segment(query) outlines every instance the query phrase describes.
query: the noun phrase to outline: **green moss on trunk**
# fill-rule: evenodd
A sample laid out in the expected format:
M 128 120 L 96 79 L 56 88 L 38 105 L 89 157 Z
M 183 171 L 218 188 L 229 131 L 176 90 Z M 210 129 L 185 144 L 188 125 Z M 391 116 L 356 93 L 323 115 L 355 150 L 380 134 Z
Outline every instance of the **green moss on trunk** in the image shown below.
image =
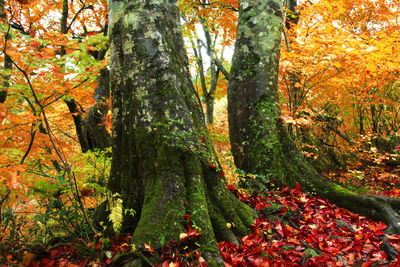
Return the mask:
M 389 198 L 367 195 L 358 195 L 318 175 L 312 166 L 306 161 L 290 139 L 279 117 L 277 75 L 281 40 L 282 20 L 282 1 L 276 0 L 265 1 L 259 0 L 254 1 L 242 0 L 239 19 L 238 38 L 236 43 L 228 96 L 230 132 L 232 149 L 236 165 L 241 169 L 247 172 L 271 176 L 284 184 L 294 186 L 297 182 L 301 183 L 303 190 L 322 196 L 335 203 L 365 216 L 386 222 L 389 226 L 389 232 L 400 233 L 400 216 L 397 212 L 400 208 L 400 199 Z
M 224 178 L 219 177 L 218 171 L 220 167 L 206 129 L 199 99 L 191 82 L 179 24 L 178 10 L 176 1 L 163 0 L 157 1 L 125 1 L 111 1 L 110 23 L 111 35 L 111 84 L 113 95 L 113 156 L 109 188 L 114 192 L 120 193 L 125 209 L 133 209 L 137 212 L 134 217 L 126 215 L 124 219 L 123 231 L 133 232 L 133 242 L 138 249 L 149 243 L 154 248 L 158 248 L 168 241 L 179 241 L 180 234 L 185 232 L 186 223 L 181 216 L 191 213 L 193 224 L 201 233 L 199 242 L 208 250 L 203 254 L 211 264 L 221 265 L 216 236 L 236 240 L 236 235 L 246 233 L 254 217 L 253 211 L 237 199 L 225 188 Z M 232 228 L 227 228 L 227 223 L 236 225 Z M 217 168 L 209 168 L 212 163 Z M 222 236 L 216 234 L 224 231 Z

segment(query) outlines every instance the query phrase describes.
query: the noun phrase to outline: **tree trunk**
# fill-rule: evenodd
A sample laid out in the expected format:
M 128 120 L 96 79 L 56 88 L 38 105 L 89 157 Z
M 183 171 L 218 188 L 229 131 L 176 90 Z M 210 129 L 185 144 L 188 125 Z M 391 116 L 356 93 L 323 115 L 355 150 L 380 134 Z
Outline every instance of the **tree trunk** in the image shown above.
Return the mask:
M 216 35 L 213 43 L 210 32 L 205 20 L 201 16 L 200 20 L 206 40 L 206 47 L 207 53 L 211 61 L 210 67 L 211 81 L 210 88 L 204 96 L 205 100 L 206 108 L 206 122 L 213 125 L 214 106 L 214 102 L 216 89 L 219 76 L 219 72 L 218 68 L 216 64 L 216 55 L 214 55 L 214 47 L 217 39 Z
M 106 116 L 109 109 L 106 102 L 110 95 L 109 86 L 110 79 L 109 78 L 109 71 L 105 68 L 103 68 L 97 80 L 99 83 L 94 93 L 94 97 L 97 103 L 91 108 L 86 117 L 84 117 L 84 112 L 79 106 L 79 104 L 76 100 L 72 98 L 65 100 L 65 102 L 72 116 L 79 142 L 82 152 L 86 152 L 90 150 L 107 148 L 111 146 L 111 135 L 106 131 L 105 122 Z M 62 34 L 67 34 L 70 29 L 70 25 L 68 25 L 68 21 L 69 7 L 68 0 L 63 0 L 62 2 L 61 31 Z M 107 49 L 102 49 L 98 51 L 90 51 L 89 53 L 98 60 L 103 60 Z M 64 47 L 61 47 L 60 52 L 61 55 L 65 55 L 66 51 Z M 107 34 L 107 27 L 104 27 L 104 34 Z
M 205 109 L 206 121 L 209 124 L 213 124 L 214 106 L 215 95 L 218 81 L 219 77 L 220 69 L 217 62 L 219 60 L 215 54 L 214 48 L 217 38 L 216 36 L 213 43 L 210 32 L 208 28 L 205 24 L 206 22 L 204 18 L 200 17 L 200 21 L 206 40 L 205 44 L 199 37 L 195 37 L 198 44 L 196 48 L 192 36 L 189 37 L 194 53 L 196 60 L 197 65 L 199 69 L 199 73 L 202 91 L 205 105 Z M 211 60 L 210 69 L 211 80 L 209 90 L 207 87 L 204 68 L 202 52 L 202 47 L 205 48 L 210 59 Z
M 315 193 L 341 206 L 368 217 L 386 222 L 389 226 L 389 231 L 393 233 L 400 233 L 400 217 L 397 212 L 400 208 L 400 199 L 368 195 L 358 195 L 320 176 L 306 161 L 291 141 L 279 118 L 280 114 L 277 95 L 278 67 L 282 25 L 282 0 L 260 1 L 241 0 L 238 33 L 232 67 L 228 98 L 229 119 L 232 149 L 237 167 L 247 172 L 257 174 L 264 174 L 275 180 L 281 180 L 283 184 L 293 185 L 297 182 L 301 183 L 303 189 L 311 193 Z
M 96 101 L 95 105 L 91 107 L 85 118 L 84 113 L 75 99 L 66 99 L 65 102 L 72 116 L 79 142 L 82 152 L 86 152 L 90 150 L 100 149 L 101 150 L 111 147 L 111 137 L 106 128 L 105 124 L 106 118 L 109 108 L 107 104 L 110 95 L 109 84 L 110 80 L 109 75 L 109 71 L 105 68 L 104 68 L 97 79 L 99 83 L 94 92 L 94 97 Z
M 241 169 L 248 170 L 258 173 L 266 171 L 264 166 L 268 166 L 273 171 L 280 171 L 282 163 L 269 156 L 275 154 L 279 146 L 279 139 L 276 129 L 276 121 L 280 114 L 277 98 L 278 68 L 282 28 L 282 4 L 280 0 L 270 1 L 252 1 L 246 0 L 241 2 L 240 6 L 237 38 L 230 76 L 231 77 L 228 90 L 228 114 L 231 144 L 236 166 Z M 262 159 L 258 156 L 262 154 L 257 152 L 258 141 L 262 143 L 265 155 Z
M 3 84 L 3 89 L 0 90 L 0 103 L 4 103 L 5 102 L 7 98 L 8 92 L 7 90 L 10 85 L 9 82 L 10 76 L 9 74 L 5 74 L 4 76 L 3 74 L 3 81 L 2 86 Z M 8 71 L 12 69 L 12 62 L 8 55 L 4 55 L 4 69 L 5 71 L 9 70 Z
M 141 248 L 146 243 L 157 249 L 169 240 L 179 241 L 180 233 L 185 232 L 181 217 L 186 214 L 191 214 L 193 223 L 201 229 L 200 242 L 213 250 L 207 256 L 210 263 L 221 264 L 216 240 L 229 240 L 237 243 L 237 236 L 245 234 L 254 217 L 253 211 L 237 199 L 226 189 L 218 161 L 207 133 L 199 101 L 189 75 L 186 56 L 179 24 L 177 1 L 166 0 L 158 1 L 125 1 L 110 2 L 111 58 L 111 83 L 113 98 L 113 147 L 112 164 L 109 187 L 112 192 L 119 193 L 122 200 L 124 209 L 134 209 L 137 215 L 124 214 L 122 231 L 133 232 L 133 242 L 136 248 Z M 232 223 L 235 227 L 227 228 L 227 223 Z
M 82 121 L 83 129 L 83 133 L 81 133 L 85 135 L 85 141 L 87 145 L 87 150 L 101 149 L 105 149 L 111 146 L 111 137 L 106 128 L 105 124 L 106 120 L 106 116 L 108 112 L 109 108 L 107 104 L 107 100 L 109 99 L 110 95 L 109 83 L 110 83 L 109 71 L 105 68 L 104 68 L 97 79 L 99 83 L 95 90 L 94 96 L 96 103 L 89 111 L 87 116 Z
M 5 73 L 7 74 L 1 75 L 3 76 L 2 89 L 0 89 L 0 103 L 4 103 L 6 100 L 8 92 L 7 90 L 9 86 L 9 84 L 10 74 Z M 4 0 L 0 0 L 0 17 L 1 23 L 7 23 L 7 16 L 4 9 Z M 9 72 L 12 68 L 12 62 L 8 55 L 4 55 L 4 70 Z M 9 33 L 7 33 L 4 38 L 5 38 L 4 43 L 7 44 L 7 40 L 10 40 L 11 37 Z M 5 52 L 7 49 L 7 47 L 4 47 Z

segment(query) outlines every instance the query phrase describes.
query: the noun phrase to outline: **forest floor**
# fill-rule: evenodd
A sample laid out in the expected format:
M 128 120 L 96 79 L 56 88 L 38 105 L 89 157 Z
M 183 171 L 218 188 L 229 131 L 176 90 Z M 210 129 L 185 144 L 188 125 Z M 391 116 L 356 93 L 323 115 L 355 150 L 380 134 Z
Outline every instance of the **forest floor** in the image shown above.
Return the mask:
M 219 243 L 220 252 L 225 262 L 225 266 L 322 266 L 400 266 L 400 256 L 396 259 L 389 259 L 383 248 L 384 243 L 389 243 L 400 252 L 400 235 L 385 235 L 386 224 L 373 221 L 338 207 L 319 197 L 303 193 L 299 185 L 295 188 L 278 188 L 269 181 L 266 183 L 257 181 L 260 191 L 256 192 L 247 190 L 241 187 L 256 181 L 257 176 L 240 177 L 233 167 L 227 131 L 227 118 L 223 111 L 225 103 L 221 102 L 216 108 L 216 114 L 222 114 L 210 128 L 213 141 L 229 183 L 228 188 L 242 200 L 259 211 L 260 217 L 255 220 L 249 235 L 242 237 L 239 245 L 226 242 Z M 9 244 L 11 250 L 3 250 L 0 254 L 1 266 L 107 266 L 117 254 L 130 251 L 130 234 L 111 239 L 98 234 L 89 242 L 83 240 L 74 240 L 68 243 L 54 245 L 50 247 L 43 247 L 16 249 Z M 400 168 L 384 164 L 379 161 L 358 163 L 346 169 L 325 173 L 330 178 L 348 187 L 361 192 L 400 197 Z M 186 218 L 188 223 L 187 232 L 182 234 L 180 244 L 168 243 L 162 250 L 156 251 L 149 246 L 144 253 L 149 255 L 157 253 L 161 256 L 161 267 L 194 266 L 207 266 L 201 253 L 202 249 L 196 242 L 201 234 L 191 227 L 190 219 Z M 228 223 L 226 227 L 235 227 Z

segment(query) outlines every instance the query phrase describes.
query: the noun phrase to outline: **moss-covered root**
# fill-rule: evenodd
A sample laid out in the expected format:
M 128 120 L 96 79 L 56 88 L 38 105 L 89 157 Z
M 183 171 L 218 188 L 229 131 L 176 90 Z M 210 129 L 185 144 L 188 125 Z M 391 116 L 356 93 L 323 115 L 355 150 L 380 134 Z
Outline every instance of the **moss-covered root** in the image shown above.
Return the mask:
M 237 238 L 242 236 L 248 233 L 250 224 L 252 224 L 256 214 L 246 205 L 236 198 L 224 187 L 216 188 L 215 187 L 207 192 L 212 203 L 210 206 L 210 214 L 214 228 L 216 229 L 216 236 L 221 235 L 218 239 L 221 240 L 226 240 L 237 243 Z M 228 235 L 222 235 L 224 232 L 230 235 L 234 235 L 236 238 L 229 238 Z M 225 227 L 226 231 L 222 231 Z
M 341 207 L 346 208 L 356 213 L 370 218 L 376 220 L 385 222 L 388 226 L 386 233 L 393 234 L 400 234 L 400 198 L 392 198 L 374 195 L 365 195 L 357 194 L 319 175 L 305 159 L 293 144 L 282 126 L 279 127 L 282 147 L 283 157 L 282 161 L 285 162 L 285 177 L 291 177 L 286 180 L 290 183 L 297 182 L 301 183 L 303 189 L 308 192 L 315 194 L 327 199 Z M 388 255 L 394 259 L 397 255 L 397 251 L 390 246 L 387 242 L 384 247 Z
M 193 228 L 201 233 L 200 241 L 203 256 L 210 265 L 221 266 L 223 262 L 219 254 L 217 241 L 226 240 L 237 243 L 239 236 L 246 234 L 254 218 L 253 211 L 230 193 L 223 184 L 216 170 L 206 165 L 193 154 L 188 152 L 169 147 L 166 145 L 158 148 L 156 159 L 149 160 L 149 164 L 153 165 L 157 162 L 157 170 L 144 175 L 144 200 L 138 224 L 134 230 L 133 243 L 137 249 L 143 248 L 145 244 L 149 244 L 152 248 L 160 248 L 169 241 L 180 242 L 180 235 L 186 232 L 186 226 L 188 222 L 183 219 L 183 215 L 190 214 Z M 149 259 L 152 263 L 157 263 L 157 259 Z
M 400 234 L 400 215 L 398 211 L 400 210 L 400 199 L 371 195 L 359 195 L 330 182 L 326 183 L 321 179 L 320 181 L 326 185 L 326 190 L 320 195 L 342 207 L 346 208 L 354 212 L 372 219 L 385 222 L 388 226 L 385 233 L 392 234 Z M 389 257 L 393 259 L 397 258 L 398 253 L 396 249 L 389 244 L 386 239 L 382 247 Z
M 116 255 L 112 260 L 110 264 L 110 267 L 148 267 L 152 266 L 152 264 L 148 259 L 148 258 L 141 253 L 139 252 L 134 252 L 132 253 L 125 253 Z
M 388 226 L 386 232 L 389 234 L 400 234 L 400 215 L 398 211 L 400 210 L 400 199 L 385 197 L 374 195 L 367 195 L 357 194 L 332 182 L 329 181 L 322 177 L 317 180 L 313 178 L 312 183 L 314 188 L 318 188 L 318 195 L 319 195 L 342 207 L 346 208 L 354 212 L 372 219 L 385 222 Z

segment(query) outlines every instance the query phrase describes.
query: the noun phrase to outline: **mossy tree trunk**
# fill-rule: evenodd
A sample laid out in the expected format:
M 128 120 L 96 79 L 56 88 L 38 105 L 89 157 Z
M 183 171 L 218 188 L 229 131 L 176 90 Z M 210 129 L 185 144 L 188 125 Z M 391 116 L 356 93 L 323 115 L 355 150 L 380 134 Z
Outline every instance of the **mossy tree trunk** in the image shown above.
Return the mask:
M 135 209 L 135 215 L 124 214 L 122 232 L 133 232 L 133 242 L 138 249 L 146 243 L 156 248 L 171 240 L 179 241 L 180 233 L 185 232 L 182 216 L 191 213 L 193 222 L 201 229 L 200 242 L 215 251 L 205 256 L 210 260 L 219 260 L 216 240 L 224 240 L 237 241 L 237 236 L 245 234 L 254 217 L 253 211 L 237 199 L 227 190 L 221 177 L 220 167 L 207 133 L 199 101 L 190 78 L 179 22 L 177 1 L 170 0 L 148 1 L 110 1 L 111 66 L 110 68 L 111 86 L 113 100 L 113 141 L 112 164 L 109 187 L 112 192 L 119 193 L 123 203 L 123 209 Z M 231 223 L 235 226 L 227 229 L 227 223 Z
M 315 193 L 355 212 L 371 218 L 384 221 L 388 224 L 390 232 L 400 233 L 400 217 L 398 213 L 400 206 L 400 199 L 369 195 L 359 195 L 336 184 L 320 176 L 307 162 L 293 144 L 279 118 L 280 112 L 278 101 L 278 66 L 283 22 L 282 17 L 282 0 L 276 0 L 241 0 L 240 9 L 238 32 L 230 79 L 228 98 L 229 119 L 232 150 L 237 167 L 247 172 L 257 174 L 264 174 L 291 186 L 299 182 L 304 190 Z
M 272 171 L 281 171 L 281 162 L 269 156 L 277 153 L 280 143 L 276 128 L 276 121 L 280 112 L 277 99 L 278 69 L 282 29 L 282 4 L 280 0 L 270 1 L 259 0 L 255 1 L 243 0 L 240 5 L 238 31 L 231 71 L 228 92 L 228 115 L 232 150 L 236 164 L 238 168 L 256 173 L 265 172 L 265 165 Z M 259 154 L 256 142 L 263 142 L 263 152 Z M 265 154 L 261 159 L 262 154 Z

